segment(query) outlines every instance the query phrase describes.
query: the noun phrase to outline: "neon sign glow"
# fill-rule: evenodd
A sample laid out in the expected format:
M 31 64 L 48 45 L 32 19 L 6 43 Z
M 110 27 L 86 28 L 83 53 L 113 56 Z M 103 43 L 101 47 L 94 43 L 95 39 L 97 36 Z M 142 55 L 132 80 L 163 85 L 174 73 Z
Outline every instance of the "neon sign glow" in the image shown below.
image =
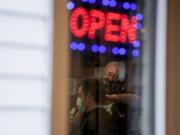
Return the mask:
M 137 12 L 138 7 L 137 3 L 131 2 L 123 2 L 115 0 L 81 0 L 77 1 L 73 0 L 67 3 L 67 9 L 71 11 L 70 14 L 70 21 L 69 26 L 70 24 L 71 41 L 70 46 L 71 50 L 76 51 L 91 51 L 92 53 L 103 54 L 110 53 L 117 56 L 124 56 L 129 53 L 134 57 L 139 56 L 139 48 L 141 47 L 141 43 L 138 39 L 141 32 L 142 27 L 143 15 Z
M 133 43 L 136 39 L 136 34 L 137 30 L 136 27 L 137 23 L 137 19 L 136 16 L 133 16 L 129 19 L 127 15 L 125 14 L 116 13 L 110 12 L 105 13 L 102 11 L 93 9 L 88 12 L 85 8 L 81 7 L 79 7 L 72 11 L 70 18 L 70 28 L 72 33 L 74 37 L 81 38 L 85 36 L 88 36 L 89 39 L 94 39 L 96 36 L 96 31 L 104 29 L 104 31 L 105 31 L 103 36 L 105 41 L 113 42 L 117 42 L 124 43 L 128 41 L 131 43 Z M 120 22 L 118 23 L 114 23 L 112 22 Z

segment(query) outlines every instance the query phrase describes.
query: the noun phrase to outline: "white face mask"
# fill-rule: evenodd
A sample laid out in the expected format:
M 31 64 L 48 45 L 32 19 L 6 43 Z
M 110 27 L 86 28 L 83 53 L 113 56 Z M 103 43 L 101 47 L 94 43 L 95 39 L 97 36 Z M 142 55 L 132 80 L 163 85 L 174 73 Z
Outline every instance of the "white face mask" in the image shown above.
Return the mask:
M 76 102 L 77 108 L 81 113 L 84 113 L 85 111 L 85 106 L 83 101 L 82 98 L 78 97 Z

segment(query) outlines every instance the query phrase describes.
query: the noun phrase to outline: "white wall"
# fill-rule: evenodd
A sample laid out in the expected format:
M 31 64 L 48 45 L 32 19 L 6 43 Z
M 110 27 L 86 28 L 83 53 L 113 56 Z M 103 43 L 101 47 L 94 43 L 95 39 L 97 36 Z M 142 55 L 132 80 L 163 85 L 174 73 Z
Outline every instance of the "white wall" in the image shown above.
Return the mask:
M 51 31 L 52 17 L 51 0 L 0 0 L 0 135 L 50 135 L 51 92 L 51 68 L 52 54 Z

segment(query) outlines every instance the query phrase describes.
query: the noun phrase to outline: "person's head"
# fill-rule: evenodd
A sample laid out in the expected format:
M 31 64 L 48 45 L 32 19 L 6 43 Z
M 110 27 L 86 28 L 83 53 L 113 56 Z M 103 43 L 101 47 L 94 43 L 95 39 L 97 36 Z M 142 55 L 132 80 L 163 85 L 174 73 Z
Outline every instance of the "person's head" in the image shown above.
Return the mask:
M 104 72 L 104 76 L 103 77 L 108 79 L 111 80 L 118 80 L 119 78 L 120 67 L 120 63 L 119 63 L 115 61 L 112 61 L 108 63 L 105 67 Z
M 88 79 L 84 79 L 79 83 L 77 92 L 78 94 L 79 99 L 81 99 L 81 106 L 83 103 L 84 108 L 82 109 L 86 109 L 84 110 L 88 111 L 98 106 L 98 105 L 105 96 L 104 91 L 100 89 L 103 89 L 103 85 L 101 84 L 99 79 L 95 78 L 86 78 Z

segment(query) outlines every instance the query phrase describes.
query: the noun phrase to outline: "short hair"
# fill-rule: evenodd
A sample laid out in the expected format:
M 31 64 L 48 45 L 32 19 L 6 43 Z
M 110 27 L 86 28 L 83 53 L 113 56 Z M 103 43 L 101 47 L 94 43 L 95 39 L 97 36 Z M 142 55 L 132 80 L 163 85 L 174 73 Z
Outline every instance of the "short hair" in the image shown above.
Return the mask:
M 94 101 L 94 102 L 99 103 L 103 103 L 105 99 L 105 86 L 100 79 L 96 78 L 84 78 L 86 79 L 82 79 L 78 85 L 78 89 L 80 87 L 82 87 L 82 89 L 85 95 L 87 96 L 89 94 L 91 95 Z
M 120 63 L 116 61 L 111 61 L 107 63 L 105 67 L 104 72 L 109 68 L 109 67 L 114 66 L 118 68 L 120 68 Z

